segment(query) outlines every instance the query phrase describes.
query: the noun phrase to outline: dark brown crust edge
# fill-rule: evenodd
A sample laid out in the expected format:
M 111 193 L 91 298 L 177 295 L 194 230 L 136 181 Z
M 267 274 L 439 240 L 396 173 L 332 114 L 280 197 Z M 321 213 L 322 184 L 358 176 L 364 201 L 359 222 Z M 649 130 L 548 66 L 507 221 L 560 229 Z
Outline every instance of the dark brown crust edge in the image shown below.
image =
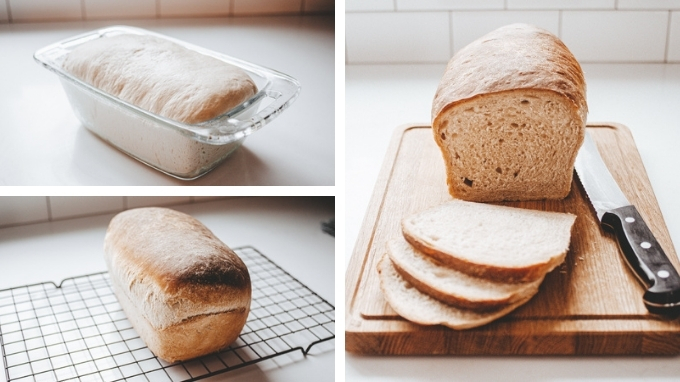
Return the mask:
M 248 269 L 240 257 L 199 221 L 191 216 L 168 208 L 146 207 L 127 210 L 116 215 L 109 224 L 105 238 L 105 254 L 119 258 L 118 262 L 130 267 L 126 270 L 137 270 L 152 280 L 168 295 L 179 295 L 190 289 L 195 298 L 203 299 L 207 302 L 221 299 L 216 297 L 216 289 L 222 294 L 245 292 L 250 289 L 251 282 Z M 201 253 L 201 260 L 190 263 L 188 267 L 180 269 L 174 265 L 173 258 L 180 259 L 194 252 Z M 164 259 L 159 258 L 166 251 L 172 254 Z

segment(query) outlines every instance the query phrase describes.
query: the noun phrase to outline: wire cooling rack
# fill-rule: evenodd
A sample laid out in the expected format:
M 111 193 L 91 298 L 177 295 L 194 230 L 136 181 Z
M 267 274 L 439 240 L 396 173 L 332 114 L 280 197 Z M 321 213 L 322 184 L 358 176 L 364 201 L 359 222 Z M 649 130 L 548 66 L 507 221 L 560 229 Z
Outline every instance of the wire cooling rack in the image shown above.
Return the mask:
M 195 360 L 170 364 L 154 356 L 139 337 L 127 319 L 110 287 L 108 272 L 64 279 L 59 286 L 50 282 L 0 290 L 0 339 L 7 382 L 49 381 L 194 381 L 242 367 L 294 351 L 301 351 L 305 356 L 315 344 L 335 338 L 335 308 L 251 246 L 234 249 L 249 268 L 253 290 L 251 308 L 247 322 L 238 340 L 227 349 Z

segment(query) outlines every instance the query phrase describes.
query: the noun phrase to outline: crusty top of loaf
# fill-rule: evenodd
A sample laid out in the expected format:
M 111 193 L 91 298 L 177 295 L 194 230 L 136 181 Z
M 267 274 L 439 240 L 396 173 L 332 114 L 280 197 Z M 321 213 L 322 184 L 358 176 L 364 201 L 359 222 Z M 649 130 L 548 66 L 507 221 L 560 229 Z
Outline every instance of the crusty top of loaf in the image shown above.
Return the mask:
M 166 208 L 137 208 L 120 213 L 111 220 L 106 233 L 104 251 L 112 281 L 139 307 L 150 324 L 158 329 L 201 314 L 211 314 L 250 307 L 251 285 L 247 267 L 239 257 L 199 221 L 186 214 Z
M 495 30 L 471 43 L 455 54 L 449 62 L 434 98 L 432 110 L 433 125 L 437 126 L 436 120 L 441 112 L 461 101 L 485 94 L 521 89 L 540 89 L 553 91 L 566 97 L 572 101 L 584 121 L 587 112 L 585 79 L 579 63 L 561 40 L 549 32 L 527 24 L 512 24 Z
M 153 277 L 158 285 L 166 292 L 173 292 L 188 285 L 225 286 L 243 288 L 250 284 L 249 275 L 246 266 L 238 256 L 206 227 L 193 217 L 180 212 L 165 208 L 139 208 L 122 212 L 113 218 L 107 231 L 107 241 L 117 242 L 118 254 L 145 270 L 148 277 Z
M 176 43 L 154 36 L 130 34 L 101 38 L 80 45 L 67 55 L 62 65 L 63 69 L 92 86 L 152 113 L 181 122 L 192 124 L 210 120 L 232 109 L 258 92 L 256 86 L 250 77 L 241 69 L 217 59 L 188 49 Z

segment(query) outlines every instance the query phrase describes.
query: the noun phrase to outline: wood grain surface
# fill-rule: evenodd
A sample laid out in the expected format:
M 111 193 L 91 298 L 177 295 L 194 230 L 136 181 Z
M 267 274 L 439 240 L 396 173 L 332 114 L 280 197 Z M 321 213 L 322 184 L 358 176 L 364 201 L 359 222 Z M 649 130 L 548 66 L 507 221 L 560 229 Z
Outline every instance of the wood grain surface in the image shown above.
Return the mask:
M 387 153 L 346 274 L 346 351 L 370 354 L 485 354 L 493 355 L 522 354 L 680 354 L 680 320 L 649 314 L 641 300 L 644 289 L 626 265 L 613 235 L 601 228 L 575 174 L 570 195 L 564 200 L 502 203 L 516 207 L 574 213 L 577 217 L 572 233 L 570 248 L 564 263 L 547 276 L 538 293 L 532 300 L 509 315 L 483 327 L 459 331 L 440 326 L 420 326 L 402 319 L 386 304 L 379 287 L 376 265 L 389 239 L 401 235 L 400 222 L 405 217 L 451 199 L 446 188 L 444 163 L 429 126 L 405 125 L 396 130 Z M 613 123 L 587 125 L 608 167 L 628 198 L 637 208 L 676 267 L 680 269 L 678 259 L 632 136 L 625 126 Z

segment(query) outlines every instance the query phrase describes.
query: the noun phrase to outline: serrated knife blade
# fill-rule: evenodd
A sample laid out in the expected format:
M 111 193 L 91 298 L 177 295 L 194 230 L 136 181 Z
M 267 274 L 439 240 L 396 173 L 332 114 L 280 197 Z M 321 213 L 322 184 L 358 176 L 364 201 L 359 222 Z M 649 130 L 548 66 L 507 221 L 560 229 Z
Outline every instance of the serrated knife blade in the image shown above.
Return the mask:
M 643 295 L 644 304 L 650 312 L 664 314 L 680 314 L 680 276 L 634 205 L 630 203 L 611 174 L 603 160 L 592 137 L 586 132 L 585 140 L 578 153 L 575 163 L 575 170 L 603 228 L 613 232 L 626 261 L 637 277 L 647 289 Z

